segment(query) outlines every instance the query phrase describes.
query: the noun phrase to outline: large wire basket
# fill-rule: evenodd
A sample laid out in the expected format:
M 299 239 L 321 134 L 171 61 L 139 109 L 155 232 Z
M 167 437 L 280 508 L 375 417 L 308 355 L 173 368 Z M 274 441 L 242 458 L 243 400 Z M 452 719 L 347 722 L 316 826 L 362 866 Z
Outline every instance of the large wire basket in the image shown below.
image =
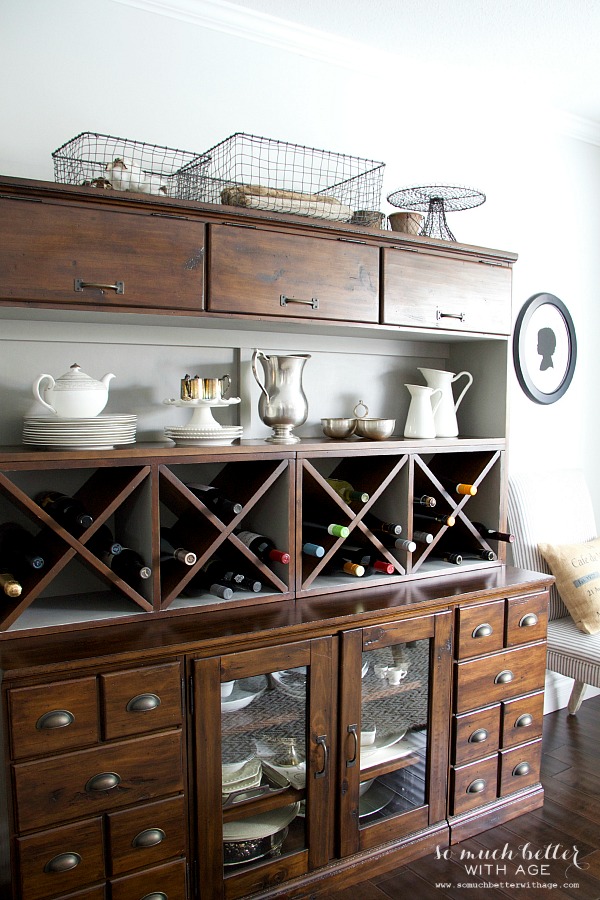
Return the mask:
M 207 151 L 209 161 L 201 173 L 202 189 L 200 199 L 206 202 L 267 210 L 370 225 L 378 222 L 385 163 L 242 133 L 236 133 Z
M 54 163 L 55 181 L 70 184 L 82 185 L 91 184 L 98 187 L 163 195 L 174 198 L 196 200 L 200 199 L 201 187 L 201 173 L 210 160 L 207 155 L 97 133 L 85 132 L 68 141 L 52 153 Z

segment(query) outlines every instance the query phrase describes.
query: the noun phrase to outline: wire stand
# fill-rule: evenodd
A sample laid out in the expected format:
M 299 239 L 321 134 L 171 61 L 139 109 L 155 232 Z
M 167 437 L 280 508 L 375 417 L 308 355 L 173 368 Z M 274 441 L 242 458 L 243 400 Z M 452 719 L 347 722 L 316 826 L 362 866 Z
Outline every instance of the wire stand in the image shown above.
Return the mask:
M 485 194 L 470 188 L 455 186 L 433 185 L 400 189 L 387 196 L 388 203 L 406 210 L 415 210 L 428 213 L 425 222 L 421 229 L 420 234 L 444 240 L 457 241 L 446 222 L 446 211 L 457 211 L 475 207 L 485 202 Z

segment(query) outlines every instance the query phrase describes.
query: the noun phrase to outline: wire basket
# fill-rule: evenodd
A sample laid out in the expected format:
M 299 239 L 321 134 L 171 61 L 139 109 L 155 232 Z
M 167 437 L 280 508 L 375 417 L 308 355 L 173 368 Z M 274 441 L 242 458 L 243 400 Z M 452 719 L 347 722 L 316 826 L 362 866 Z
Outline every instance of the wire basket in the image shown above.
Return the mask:
M 253 208 L 370 225 L 379 220 L 384 163 L 247 134 L 236 133 L 207 151 L 209 161 L 201 173 L 202 189 L 200 199 L 206 202 Z
M 52 153 L 54 163 L 55 181 L 68 184 L 85 185 L 163 195 L 180 199 L 199 200 L 201 190 L 201 173 L 210 160 L 206 154 L 200 154 L 97 133 L 84 132 L 64 144 Z

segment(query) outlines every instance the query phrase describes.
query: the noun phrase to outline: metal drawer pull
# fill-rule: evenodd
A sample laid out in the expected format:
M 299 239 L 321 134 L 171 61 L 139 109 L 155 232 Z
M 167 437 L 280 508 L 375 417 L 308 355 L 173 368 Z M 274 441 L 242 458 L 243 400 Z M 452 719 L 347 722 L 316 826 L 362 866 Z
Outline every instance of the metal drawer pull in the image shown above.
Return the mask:
M 327 735 L 321 735 L 316 737 L 316 741 L 317 745 L 322 745 L 324 757 L 323 762 L 323 768 L 319 771 L 315 773 L 315 779 L 323 778 L 327 773 L 329 758 L 329 753 L 327 745 Z
M 474 794 L 479 793 L 484 791 L 486 787 L 486 781 L 483 779 L 476 779 L 467 786 L 466 793 Z
M 168 900 L 168 895 L 163 892 L 152 892 L 148 894 L 141 898 L 141 900 Z
M 482 623 L 476 627 L 472 633 L 472 638 L 476 639 L 490 636 L 493 632 L 493 627 L 488 623 Z
M 319 302 L 318 298 L 311 298 L 310 300 L 302 299 L 291 298 L 284 295 L 280 295 L 280 306 L 285 307 L 289 303 L 308 305 L 312 307 L 312 309 L 319 309 Z
M 54 857 L 45 864 L 44 869 L 44 873 L 57 874 L 64 873 L 75 869 L 81 862 L 81 856 L 74 852 L 65 852 Z
M 494 679 L 494 684 L 506 684 L 511 682 L 514 677 L 514 673 L 510 670 L 504 670 L 498 673 Z
M 107 791 L 116 788 L 121 782 L 121 778 L 117 773 L 111 772 L 106 772 L 104 773 L 100 773 L 89 779 L 85 786 L 85 790 L 88 792 L 95 791 Z
M 515 723 L 515 727 L 519 728 L 524 727 L 528 727 L 532 725 L 533 721 L 533 716 L 530 714 L 524 714 L 519 716 Z
M 133 838 L 132 843 L 132 847 L 142 849 L 151 848 L 160 844 L 166 837 L 165 832 L 159 828 L 152 828 L 142 831 Z
M 42 715 L 36 723 L 36 730 L 51 730 L 66 727 L 72 724 L 75 720 L 75 716 L 68 710 L 52 710 Z
M 347 725 L 347 733 L 353 736 L 354 742 L 354 752 L 351 758 L 346 760 L 346 768 L 354 767 L 357 761 L 358 747 L 357 724 Z
M 530 627 L 535 626 L 538 622 L 538 617 L 534 613 L 530 613 L 523 616 L 518 623 L 520 628 L 526 627 Z
M 483 728 L 475 730 L 469 737 L 468 740 L 469 743 L 481 743 L 487 740 L 489 735 L 487 730 Z
M 516 765 L 512 771 L 512 776 L 523 776 L 529 774 L 531 770 L 530 764 L 526 762 L 522 762 Z
M 464 312 L 458 313 L 448 313 L 440 311 L 438 307 L 436 310 L 436 320 L 438 321 L 443 318 L 450 318 L 460 320 L 461 323 L 464 323 L 466 316 Z
M 91 288 L 103 290 L 114 290 L 116 294 L 123 295 L 125 291 L 124 281 L 117 281 L 113 284 L 98 283 L 92 282 L 86 282 L 78 278 L 74 280 L 74 290 L 77 292 L 82 292 L 86 288 Z
M 142 693 L 130 699 L 125 707 L 128 712 L 143 712 L 153 710 L 157 708 L 161 705 L 161 699 L 156 694 L 150 693 Z

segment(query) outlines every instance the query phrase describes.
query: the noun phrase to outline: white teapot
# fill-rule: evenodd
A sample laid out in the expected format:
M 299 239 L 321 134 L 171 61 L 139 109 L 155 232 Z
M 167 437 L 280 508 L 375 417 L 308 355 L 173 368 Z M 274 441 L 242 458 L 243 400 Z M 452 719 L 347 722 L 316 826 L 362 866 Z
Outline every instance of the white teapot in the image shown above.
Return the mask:
M 33 384 L 33 395 L 37 400 L 60 417 L 79 418 L 95 417 L 104 409 L 108 400 L 109 382 L 116 376 L 112 373 L 105 374 L 100 380 L 96 380 L 84 373 L 78 365 L 74 363 L 69 371 L 56 380 L 50 374 L 41 374 Z M 40 388 L 43 382 L 47 382 L 42 395 Z

